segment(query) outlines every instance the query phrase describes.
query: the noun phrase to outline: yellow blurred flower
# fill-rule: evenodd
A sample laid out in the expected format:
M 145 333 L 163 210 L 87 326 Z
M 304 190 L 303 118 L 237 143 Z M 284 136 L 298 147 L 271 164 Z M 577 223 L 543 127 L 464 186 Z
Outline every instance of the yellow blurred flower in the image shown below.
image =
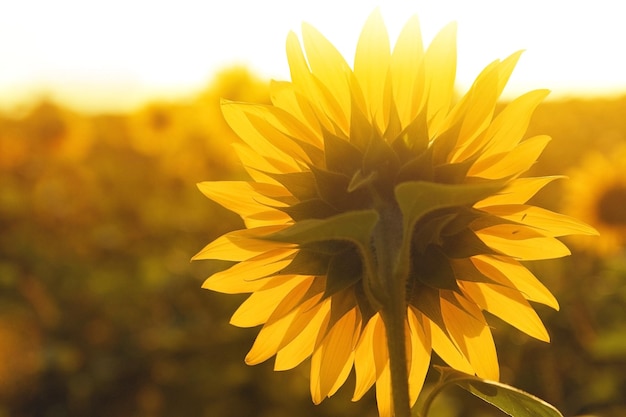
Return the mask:
M 193 258 L 234 261 L 235 265 L 206 279 L 204 288 L 226 293 L 252 293 L 231 318 L 231 324 L 244 327 L 263 325 L 245 361 L 254 365 L 275 356 L 275 370 L 291 369 L 311 357 L 310 388 L 315 404 L 339 390 L 354 367 L 356 373 L 355 402 L 375 384 L 380 416 L 392 416 L 389 340 L 399 335 L 405 339 L 410 404 L 414 404 L 421 389 L 433 350 L 453 368 L 496 381 L 500 376 L 494 343 L 482 310 L 486 310 L 532 336 L 547 342 L 549 335 L 528 300 L 559 308 L 554 296 L 518 261 L 556 258 L 570 253 L 556 237 L 573 233 L 594 234 L 594 229 L 568 217 L 526 204 L 527 200 L 556 177 L 519 178 L 535 161 L 550 139 L 542 135 L 522 140 L 532 113 L 548 91 L 536 90 L 519 97 L 494 116 L 497 101 L 521 53 L 487 65 L 467 94 L 453 104 L 456 61 L 456 26 L 447 25 L 424 51 L 417 18 L 409 19 L 392 51 L 380 13 L 375 12 L 368 20 L 359 38 L 353 70 L 327 39 L 309 25 L 303 24 L 303 50 L 294 32 L 287 37 L 287 54 L 292 82 L 271 82 L 271 106 L 223 101 L 221 110 L 230 126 L 246 143 L 235 148 L 252 181 L 203 182 L 198 186 L 206 196 L 241 215 L 247 228 L 222 235 Z M 399 331 L 388 324 L 395 311 L 404 317 Z
M 566 183 L 564 211 L 588 223 L 597 229 L 600 233 L 600 237 L 579 236 L 571 237 L 571 244 L 579 248 L 603 256 L 615 255 L 624 249 L 626 241 L 626 145 L 621 145 L 608 155 L 596 151 L 586 156 L 578 167 L 572 169 L 568 176 L 572 179 Z

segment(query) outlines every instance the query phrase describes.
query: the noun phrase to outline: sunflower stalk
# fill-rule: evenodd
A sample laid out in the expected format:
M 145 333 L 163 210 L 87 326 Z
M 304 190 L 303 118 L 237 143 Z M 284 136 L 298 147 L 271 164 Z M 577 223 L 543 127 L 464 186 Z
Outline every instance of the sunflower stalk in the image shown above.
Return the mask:
M 385 296 L 381 312 L 387 333 L 387 343 L 390 365 L 392 402 L 395 417 L 410 417 L 410 406 L 405 328 L 407 307 L 406 300 L 406 268 L 402 268 L 399 264 L 403 259 L 400 255 L 402 244 L 402 216 L 399 209 L 395 204 L 391 204 L 374 192 L 378 212 L 380 216 L 380 220 L 374 232 L 374 244 L 377 261 L 377 281 L 382 283 Z

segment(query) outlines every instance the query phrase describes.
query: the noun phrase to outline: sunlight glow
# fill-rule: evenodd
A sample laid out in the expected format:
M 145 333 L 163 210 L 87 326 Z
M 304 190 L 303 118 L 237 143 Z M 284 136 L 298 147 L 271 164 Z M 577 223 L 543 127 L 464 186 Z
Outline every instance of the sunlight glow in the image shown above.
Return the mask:
M 233 0 L 220 2 L 189 0 L 172 1 L 78 0 L 25 0 L 0 4 L 0 107 L 8 108 L 46 95 L 82 109 L 92 111 L 130 109 L 152 98 L 179 97 L 195 93 L 205 87 L 218 69 L 237 64 L 248 66 L 261 76 L 288 80 L 289 73 L 284 52 L 285 39 L 289 29 L 299 33 L 302 20 L 311 23 L 336 45 L 350 63 L 362 23 L 381 1 L 340 2 L 336 0 L 320 0 L 308 3 L 282 0 L 256 1 Z M 626 61 L 621 57 L 619 43 L 626 38 L 626 26 L 622 24 L 620 3 L 604 0 L 592 2 L 531 0 L 522 2 L 489 0 L 465 1 L 444 0 L 406 1 L 384 1 L 380 8 L 393 40 L 410 15 L 419 15 L 425 43 L 449 21 L 458 21 L 459 54 L 458 83 L 464 90 L 483 67 L 496 58 L 502 58 L 519 49 L 526 50 L 504 95 L 510 96 L 529 89 L 548 88 L 553 91 L 550 97 L 616 95 L 626 93 Z

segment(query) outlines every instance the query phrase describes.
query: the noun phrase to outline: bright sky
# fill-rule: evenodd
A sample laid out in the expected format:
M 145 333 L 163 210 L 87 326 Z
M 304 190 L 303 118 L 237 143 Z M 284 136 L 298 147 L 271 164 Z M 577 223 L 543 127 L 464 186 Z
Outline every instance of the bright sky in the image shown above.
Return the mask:
M 621 0 L 523 0 L 409 0 L 311 0 L 306 2 L 293 0 L 96 0 L 0 0 L 0 107 L 11 107 L 34 98 L 47 96 L 89 111 L 130 109 L 151 98 L 177 97 L 197 92 L 206 87 L 217 70 L 231 64 L 245 64 L 264 77 L 288 79 L 289 73 L 284 51 L 285 39 L 290 29 L 299 33 L 302 20 L 314 24 L 352 63 L 357 38 L 368 15 L 379 5 L 393 42 L 409 16 L 418 14 L 426 43 L 448 22 L 457 20 L 459 60 L 457 81 L 461 89 L 466 89 L 481 69 L 494 59 L 502 58 L 519 49 L 526 49 L 505 93 L 509 97 L 534 88 L 550 88 L 553 98 L 576 95 L 614 95 L 626 93 L 626 59 L 623 52 L 626 35 Z

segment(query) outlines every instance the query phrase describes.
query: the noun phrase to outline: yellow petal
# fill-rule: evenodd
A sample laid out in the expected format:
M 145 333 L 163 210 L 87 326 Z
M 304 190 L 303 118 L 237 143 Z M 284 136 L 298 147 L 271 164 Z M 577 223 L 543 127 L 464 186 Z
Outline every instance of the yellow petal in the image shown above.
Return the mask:
M 414 405 L 423 386 L 425 377 L 430 365 L 431 342 L 430 333 L 425 331 L 423 327 L 422 314 L 411 307 L 407 307 L 407 314 L 408 326 L 407 331 L 407 338 L 410 342 L 410 347 L 407 351 L 410 355 L 409 382 L 410 405 Z
M 191 260 L 208 259 L 215 259 L 231 261 L 243 261 L 248 260 L 262 253 L 281 248 L 288 249 L 291 245 L 278 242 L 264 241 L 261 237 L 284 229 L 290 225 L 274 225 L 240 230 L 227 233 L 219 237 L 205 247 L 197 254 Z
M 489 327 L 482 316 L 475 304 L 468 302 L 462 297 L 457 297 L 453 295 L 458 303 L 464 308 L 462 309 L 444 298 L 441 299 L 441 310 L 446 328 L 455 344 L 471 364 L 474 371 L 478 376 L 487 379 L 498 380 L 499 376 L 499 370 L 494 342 Z M 481 317 L 480 321 L 477 317 Z
M 526 299 L 547 305 L 557 310 L 559 309 L 558 302 L 549 290 L 524 266 L 518 262 L 510 258 L 489 256 L 476 256 L 471 259 L 480 272 L 503 285 L 516 288 Z
M 378 320 L 373 317 L 368 322 L 362 332 L 355 351 L 355 356 L 354 365 L 356 377 L 356 385 L 352 401 L 359 401 L 365 393 L 369 390 L 376 380 L 376 366 L 374 361 L 373 352 L 374 335 L 377 325 Z
M 280 162 L 275 160 L 271 160 L 260 155 L 247 145 L 233 142 L 232 147 L 247 173 L 256 182 L 276 185 L 280 185 L 280 182 L 276 180 L 271 176 L 265 173 L 277 173 L 290 172 L 291 168 Z
M 516 259 L 525 260 L 537 260 L 558 258 L 572 254 L 567 247 L 557 239 L 549 237 L 542 237 L 516 240 L 505 237 L 481 233 L 483 231 L 477 231 L 476 234 L 485 244 L 499 253 L 507 255 Z
M 258 153 L 264 157 L 271 158 L 281 161 L 291 166 L 296 169 L 298 165 L 291 155 L 285 153 L 278 148 L 258 131 L 247 116 L 243 109 L 249 105 L 222 100 L 221 105 L 222 114 L 229 125 L 233 130 L 244 142 Z
M 314 297 L 301 305 L 296 312 L 296 316 L 287 330 L 282 340 L 276 355 L 274 370 L 284 370 L 291 369 L 298 365 L 307 358 L 312 355 L 319 332 L 323 327 L 323 323 L 328 320 L 330 312 L 330 302 L 319 302 L 321 295 L 318 297 Z
M 320 390 L 322 395 L 330 397 L 342 386 L 349 374 L 352 368 L 354 359 L 354 349 L 360 333 L 361 319 L 360 314 L 356 308 L 353 308 L 340 319 L 327 334 L 320 350 L 322 353 L 322 363 L 320 369 Z
M 467 107 L 459 135 L 459 147 L 471 142 L 488 127 L 491 121 L 499 93 L 498 90 L 498 62 L 493 63 L 493 67 L 489 66 L 484 70 L 484 75 L 481 73 L 468 93 Z
M 545 177 L 517 178 L 512 181 L 500 192 L 476 203 L 473 207 L 480 208 L 494 205 L 515 204 L 524 204 L 546 185 L 556 179 L 562 179 L 562 176 L 549 176 Z
M 267 321 L 259 333 L 251 349 L 248 353 L 245 359 L 246 363 L 250 365 L 260 363 L 275 355 L 279 348 L 283 336 L 289 327 L 294 317 L 292 302 L 295 302 L 288 296 L 295 288 L 298 293 L 301 291 L 303 279 L 307 279 L 309 277 L 300 277 L 300 279 L 287 279 L 280 285 L 270 289 L 258 292 L 252 295 L 260 294 L 258 296 L 267 298 L 267 303 L 273 302 L 273 306 L 278 306 Z M 285 311 L 290 311 L 290 313 L 285 314 Z M 259 311 L 260 315 L 264 311 Z M 280 302 L 285 299 L 284 303 Z
M 295 117 L 314 134 L 316 146 L 321 147 L 323 143 L 323 138 L 320 123 L 316 116 L 307 99 L 302 96 L 294 87 L 292 83 L 288 82 L 281 82 L 272 80 L 270 86 L 270 97 L 273 105 L 290 113 Z
M 303 109 L 307 107 L 303 100 L 310 105 L 310 108 L 314 114 L 317 121 L 327 130 L 331 132 L 335 132 L 336 123 L 332 117 L 341 118 L 341 115 L 334 115 L 327 109 L 338 109 L 339 105 L 333 97 L 329 94 L 322 94 L 319 88 L 320 82 L 316 82 L 315 78 L 311 73 L 298 39 L 294 32 L 290 32 L 287 39 L 287 57 L 290 68 L 292 80 L 296 93 L 300 92 L 304 98 L 299 101 Z
M 574 234 L 591 235 L 597 235 L 597 231 L 591 227 L 571 217 L 533 206 L 527 205 L 503 205 L 499 206 L 493 206 L 485 208 L 482 210 L 500 217 L 533 227 L 546 236 L 555 237 Z
M 314 144 L 318 142 L 316 135 L 287 111 L 273 106 L 241 103 L 223 103 L 222 107 L 229 112 L 241 112 L 247 121 L 246 126 L 246 131 L 249 135 L 252 129 L 256 132 L 247 143 L 253 142 L 256 144 L 260 136 L 272 145 L 272 146 L 300 162 L 310 163 L 309 157 L 298 144 L 291 139 L 292 136 L 302 141 Z M 238 124 L 237 129 L 242 128 Z
M 345 381 L 351 370 L 354 359 L 354 350 L 360 335 L 361 317 L 358 307 L 354 306 L 335 322 L 325 335 L 320 333 L 324 338 L 317 343 L 311 359 L 311 391 L 316 403 L 320 402 L 326 397 L 333 395 Z
M 548 333 L 535 311 L 521 295 L 518 291 L 503 286 L 485 283 L 479 283 L 463 281 L 460 284 L 467 295 L 478 305 L 483 309 L 491 313 L 531 336 L 547 342 L 550 340 Z
M 315 28 L 305 23 L 302 26 L 302 38 L 308 62 L 312 73 L 326 88 L 332 95 L 338 106 L 339 111 L 333 113 L 333 119 L 343 130 L 345 134 L 349 132 L 349 122 L 351 100 L 349 80 L 349 75 L 351 69 L 337 49 Z
M 297 283 L 296 287 L 288 292 L 288 287 L 283 285 L 270 288 L 266 290 L 260 289 L 251 294 L 240 306 L 231 317 L 230 324 L 240 327 L 254 327 L 269 321 L 272 315 L 275 321 L 281 314 L 285 315 L 294 309 L 311 285 L 313 277 L 298 277 L 291 278 L 291 282 Z
M 438 325 L 431 321 L 426 319 L 430 333 L 433 350 L 450 366 L 460 371 L 470 374 L 474 374 L 474 369 L 467 359 L 454 344 Z
M 272 198 L 288 197 L 292 195 L 283 187 L 278 185 L 239 181 L 208 181 L 197 184 L 201 192 L 214 201 L 226 208 L 237 213 L 245 219 L 247 227 L 257 227 L 272 224 L 291 222 L 291 218 L 285 213 L 271 207 L 280 207 L 286 205 L 280 201 Z
M 531 91 L 517 98 L 507 105 L 498 115 L 489 127 L 486 135 L 489 145 L 483 150 L 486 154 L 491 155 L 509 151 L 519 144 L 527 129 L 532 115 L 539 103 L 550 93 L 548 89 Z
M 433 138 L 436 133 L 440 131 L 441 125 L 449 109 L 454 93 L 456 70 L 457 51 L 456 48 L 456 23 L 451 23 L 438 33 L 429 46 L 425 54 L 425 87 L 428 92 L 427 115 L 429 126 L 429 137 Z
M 319 350 L 320 339 L 324 340 L 322 336 L 326 333 L 328 325 L 330 321 L 330 312 L 325 318 L 321 326 L 317 336 L 311 360 L 310 379 L 310 391 L 312 400 L 316 405 L 321 403 L 325 397 L 321 391 L 321 375 L 320 371 L 321 365 L 321 353 Z
M 379 417 L 393 417 L 393 402 L 391 388 L 391 378 L 389 361 L 387 361 L 376 382 L 376 398 Z
M 451 157 L 451 162 L 462 161 L 470 157 L 483 148 L 484 144 L 490 140 L 493 135 L 492 130 L 494 126 L 500 126 L 497 121 L 501 118 L 501 114 L 492 122 L 492 118 L 496 103 L 519 58 L 521 51 L 513 54 L 502 61 L 495 61 L 484 69 L 478 77 L 470 90 L 455 108 L 459 112 L 466 113 L 461 132 L 459 136 L 459 142 Z M 455 120 L 450 121 L 452 125 Z M 516 143 L 520 140 L 520 135 Z
M 214 274 L 203 283 L 202 288 L 229 294 L 246 293 L 256 291 L 263 287 L 266 283 L 265 278 L 275 274 L 291 263 L 292 259 L 291 255 L 297 251 L 295 250 L 286 251 L 281 249 L 264 253 L 256 257 L 249 261 L 240 262 L 225 270 Z
M 412 16 L 402 30 L 397 40 L 392 54 L 390 67 L 392 76 L 394 96 L 399 117 L 403 128 L 409 124 L 423 107 L 426 97 L 424 89 L 424 71 L 423 64 L 424 54 L 420 26 L 417 16 Z
M 377 8 L 368 18 L 363 28 L 357 44 L 354 65 L 354 73 L 358 81 L 368 106 L 367 115 L 375 124 L 381 132 L 385 130 L 388 118 L 389 108 L 385 109 L 385 102 L 384 95 L 390 60 L 390 48 L 388 34 L 380 13 Z
M 528 170 L 536 161 L 550 140 L 550 137 L 546 135 L 540 135 L 528 139 L 520 143 L 517 147 L 510 151 L 498 154 L 478 160 L 469 170 L 468 175 L 482 178 L 493 179 L 499 179 L 518 175 Z

